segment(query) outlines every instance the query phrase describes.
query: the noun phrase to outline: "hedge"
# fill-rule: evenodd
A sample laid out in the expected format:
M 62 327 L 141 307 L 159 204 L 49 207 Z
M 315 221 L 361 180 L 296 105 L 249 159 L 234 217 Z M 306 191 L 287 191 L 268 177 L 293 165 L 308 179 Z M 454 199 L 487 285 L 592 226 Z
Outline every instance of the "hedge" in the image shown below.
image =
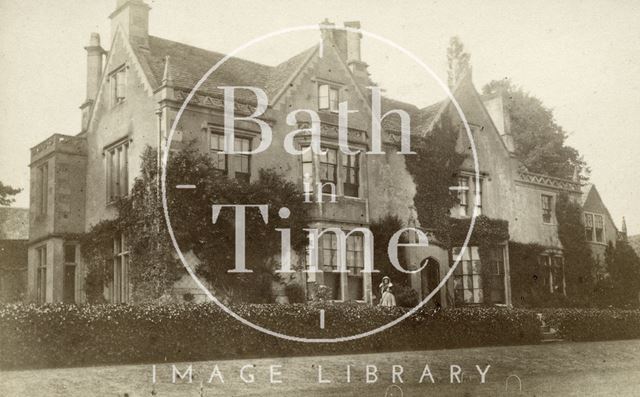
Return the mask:
M 237 321 L 212 304 L 126 305 L 8 305 L 0 306 L 0 369 L 80 366 L 117 363 L 172 362 L 228 359 L 248 357 L 265 357 L 361 353 L 387 351 L 453 348 L 494 345 L 537 344 L 540 339 L 540 326 L 535 314 L 525 310 L 488 307 L 445 309 L 439 311 L 421 310 L 389 329 L 368 337 L 341 343 L 311 343 L 293 342 L 259 332 Z M 402 308 L 384 308 L 365 305 L 320 303 L 281 305 L 270 304 L 234 306 L 233 310 L 245 318 L 271 329 L 291 335 L 316 338 L 333 338 L 373 329 L 407 312 Z M 319 309 L 325 309 L 325 329 L 319 328 Z
M 640 310 L 600 309 L 583 309 L 567 308 L 565 309 L 548 309 L 543 311 L 544 319 L 547 324 L 557 330 L 562 338 L 573 341 L 596 341 L 609 340 L 632 339 L 640 338 Z

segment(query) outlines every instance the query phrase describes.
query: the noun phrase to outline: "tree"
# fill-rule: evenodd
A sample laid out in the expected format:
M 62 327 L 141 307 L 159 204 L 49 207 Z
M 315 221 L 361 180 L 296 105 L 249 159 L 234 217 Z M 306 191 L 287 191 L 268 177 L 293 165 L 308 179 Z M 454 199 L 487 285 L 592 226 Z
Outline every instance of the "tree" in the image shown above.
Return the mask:
M 462 76 L 470 70 L 470 54 L 464 51 L 464 46 L 459 37 L 455 36 L 450 38 L 448 50 L 447 51 L 448 75 L 448 85 L 451 90 L 454 87 Z
M 4 206 L 8 206 L 12 204 L 15 200 L 14 196 L 21 192 L 23 189 L 13 187 L 9 185 L 5 185 L 0 180 L 0 205 Z
M 583 181 L 588 179 L 589 170 L 586 163 L 578 150 L 566 144 L 567 132 L 556 122 L 553 110 L 545 106 L 541 100 L 516 86 L 508 79 L 492 81 L 484 86 L 482 92 L 486 94 L 501 92 L 505 101 L 505 106 L 510 118 L 511 132 L 514 138 L 516 153 L 520 159 L 529 171 L 562 178 L 572 178 L 576 170 Z
M 614 297 L 615 303 L 622 306 L 631 305 L 637 306 L 638 302 L 638 294 L 640 291 L 640 259 L 626 239 L 619 239 L 616 243 L 615 248 L 612 246 L 608 247 L 607 257 L 608 270 L 611 277 L 612 285 L 612 293 Z
M 586 240 L 585 230 L 582 221 L 582 210 L 579 204 L 571 200 L 567 194 L 563 193 L 558 196 L 556 206 L 556 216 L 558 223 L 558 236 L 563 248 L 563 252 L 565 263 L 565 275 L 568 295 L 579 297 L 587 297 L 593 289 L 594 283 L 594 262 L 588 242 Z

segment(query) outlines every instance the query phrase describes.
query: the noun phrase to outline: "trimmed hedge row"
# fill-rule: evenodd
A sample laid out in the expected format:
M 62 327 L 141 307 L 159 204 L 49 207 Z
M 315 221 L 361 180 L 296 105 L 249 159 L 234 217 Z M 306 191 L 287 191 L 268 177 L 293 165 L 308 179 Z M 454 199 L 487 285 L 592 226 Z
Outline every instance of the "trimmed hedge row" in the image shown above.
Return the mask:
M 540 326 L 535 314 L 525 310 L 485 307 L 419 311 L 400 323 L 382 332 L 356 340 L 338 343 L 311 343 L 293 342 L 259 332 L 237 321 L 213 304 L 127 305 L 90 305 L 82 306 L 56 304 L 43 306 L 29 305 L 0 305 L 0 368 L 81 366 L 116 363 L 171 362 L 256 357 L 378 352 L 388 350 L 413 350 L 538 343 L 540 339 Z M 374 307 L 366 305 L 321 303 L 282 305 L 271 304 L 233 306 L 233 310 L 244 318 L 275 331 L 306 338 L 335 338 L 373 329 L 405 314 L 407 309 Z M 325 330 L 319 327 L 319 309 L 325 309 Z
M 543 311 L 544 318 L 546 323 L 557 330 L 562 338 L 573 341 L 592 341 L 634 339 L 640 338 L 640 310 L 602 309 L 582 309 L 569 308 L 565 309 L 547 309 Z

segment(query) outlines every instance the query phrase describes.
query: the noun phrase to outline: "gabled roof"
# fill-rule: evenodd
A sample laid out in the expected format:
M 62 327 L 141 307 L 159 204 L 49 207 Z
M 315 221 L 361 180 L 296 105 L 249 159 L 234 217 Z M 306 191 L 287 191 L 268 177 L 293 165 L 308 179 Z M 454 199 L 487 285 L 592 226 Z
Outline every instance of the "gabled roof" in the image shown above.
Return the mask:
M 591 183 L 587 183 L 583 185 L 582 184 L 581 191 L 582 193 L 580 199 L 580 205 L 583 207 L 591 190 L 595 186 Z
M 607 207 L 599 193 L 595 185 L 591 183 L 588 183 L 583 185 L 581 189 L 582 193 L 580 199 L 580 203 L 583 208 L 589 198 L 594 195 L 597 200 L 601 203 L 604 210 L 605 214 L 609 219 L 610 222 L 615 226 L 617 231 L 617 227 Z
M 227 55 L 224 54 L 149 35 L 148 48 L 142 44 L 133 43 L 143 69 L 148 72 L 150 81 L 153 86 L 154 90 L 161 86 L 165 70 L 166 56 L 170 59 L 171 76 L 175 87 L 191 90 L 209 69 Z M 232 56 L 204 81 L 198 91 L 216 95 L 223 95 L 218 87 L 222 85 L 255 86 L 264 90 L 272 102 L 286 87 L 289 81 L 318 49 L 317 44 L 275 66 L 271 66 Z M 434 117 L 436 115 L 429 113 L 431 107 L 420 109 L 414 105 L 382 96 L 382 113 L 392 109 L 401 109 L 407 111 L 412 118 L 422 114 L 422 110 L 430 109 L 426 113 Z M 252 104 L 256 102 L 253 94 L 240 90 L 236 100 Z M 399 127 L 399 121 L 392 117 L 384 119 L 385 127 L 390 128 Z
M 166 57 L 170 59 L 172 77 L 174 86 L 191 90 L 211 67 L 224 58 L 226 54 L 207 50 L 181 43 L 160 38 L 153 36 L 149 36 L 149 49 L 138 48 L 137 52 L 141 62 L 148 66 L 155 89 L 159 87 L 163 79 Z M 204 81 L 200 87 L 199 91 L 215 95 L 222 95 L 222 91 L 218 87 L 222 85 L 253 86 L 265 90 L 269 98 L 273 98 L 284 86 L 289 78 L 318 47 L 316 45 L 275 66 L 271 66 L 236 57 L 231 57 L 225 62 Z M 237 101 L 255 103 L 254 94 L 239 89 Z

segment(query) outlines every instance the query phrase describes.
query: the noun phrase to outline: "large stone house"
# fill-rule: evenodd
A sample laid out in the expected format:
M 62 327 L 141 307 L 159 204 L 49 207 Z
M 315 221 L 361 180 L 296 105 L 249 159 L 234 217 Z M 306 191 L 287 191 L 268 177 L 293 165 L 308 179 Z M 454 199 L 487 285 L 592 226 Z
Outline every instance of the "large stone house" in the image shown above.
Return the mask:
M 381 103 L 383 118 L 382 129 L 384 155 L 364 153 L 371 149 L 371 79 L 360 51 L 361 34 L 325 25 L 321 30 L 322 42 L 273 67 L 233 57 L 209 77 L 185 108 L 171 143 L 171 151 L 190 141 L 209 153 L 227 176 L 251 182 L 260 168 L 274 168 L 303 189 L 314 182 L 331 183 L 335 188 L 336 202 L 310 203 L 314 228 L 340 228 L 346 233 L 388 215 L 397 215 L 406 226 L 420 227 L 413 201 L 416 189 L 399 149 L 398 134 L 404 121 L 395 110 L 400 110 L 411 116 L 411 134 L 426 134 L 445 113 L 459 126 L 462 122 L 448 99 L 424 108 L 383 97 Z M 92 34 L 87 48 L 87 86 L 79 135 L 54 135 L 32 149 L 29 266 L 29 298 L 41 302 L 84 302 L 84 265 L 77 241 L 64 237 L 87 231 L 100 220 L 115 216 L 114 199 L 128 194 L 139 169 L 141 153 L 146 146 L 165 147 L 167 135 L 188 93 L 209 69 L 225 55 L 149 35 L 149 7 L 140 0 L 118 0 L 116 9 L 111 15 L 112 35 L 108 52 L 103 48 L 98 34 Z M 470 155 L 451 184 L 460 186 L 458 207 L 451 210 L 454 217 L 470 217 L 474 206 L 485 216 L 508 221 L 510 239 L 519 242 L 535 242 L 548 247 L 542 259 L 550 270 L 546 276 L 552 291 L 562 291 L 562 246 L 558 239 L 554 210 L 556 197 L 564 191 L 578 201 L 582 198 L 580 183 L 527 172 L 515 156 L 509 121 L 500 95 L 479 96 L 468 73 L 452 90 L 471 127 L 480 165 L 481 201 L 474 201 L 474 170 Z M 477 246 L 463 251 L 459 269 L 434 298 L 438 304 L 511 304 L 508 243 L 504 241 L 491 248 L 491 257 L 480 260 Z M 222 154 L 223 102 L 220 86 L 253 86 L 266 91 L 270 104 L 260 118 L 268 122 L 274 132 L 270 150 L 251 156 Z M 374 290 L 370 274 L 362 272 L 366 248 L 361 233 L 351 233 L 347 239 L 347 273 L 334 273 L 338 251 L 335 234 L 327 233 L 318 241 L 320 273 L 300 273 L 296 279 L 311 291 L 320 284 L 329 286 L 335 300 L 373 301 Z M 283 150 L 283 137 L 293 129 L 285 120 L 291 109 L 316 109 L 321 119 L 322 147 L 328 150 L 327 155 L 291 156 Z M 428 259 L 428 270 L 408 277 L 409 284 L 424 297 L 439 283 L 460 251 L 435 244 L 405 249 L 409 266 L 415 268 Z M 105 290 L 105 297 L 112 302 L 127 302 L 130 298 L 126 236 L 113 236 L 113 281 Z M 338 103 L 345 101 L 357 112 L 349 115 L 349 146 L 364 151 L 357 155 L 346 155 L 337 148 Z M 255 149 L 261 133 L 256 123 L 245 121 L 236 123 L 236 146 Z M 254 111 L 256 98 L 249 91 L 237 91 L 235 113 L 248 116 Z M 483 291 L 480 266 L 491 267 L 492 291 Z M 460 133 L 459 151 L 470 152 L 467 134 Z M 185 278 L 175 286 L 181 293 L 193 287 Z M 309 145 L 309 139 L 301 135 L 294 143 L 299 149 Z M 344 24 L 359 29 L 357 21 Z M 299 128 L 310 120 L 299 118 Z

